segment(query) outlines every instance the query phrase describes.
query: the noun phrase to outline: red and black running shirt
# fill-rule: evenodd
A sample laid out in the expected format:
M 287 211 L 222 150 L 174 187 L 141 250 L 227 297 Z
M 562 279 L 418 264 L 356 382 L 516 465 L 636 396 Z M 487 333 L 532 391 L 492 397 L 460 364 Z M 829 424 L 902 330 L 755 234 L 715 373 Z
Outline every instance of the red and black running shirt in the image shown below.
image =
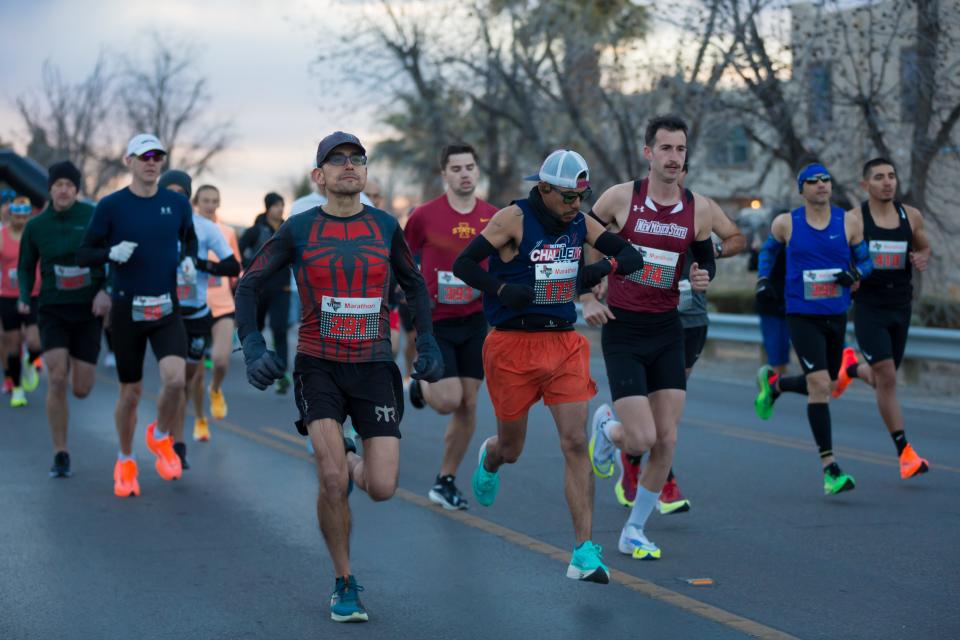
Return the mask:
M 240 340 L 256 330 L 257 295 L 274 273 L 290 265 L 296 280 L 302 307 L 297 353 L 337 362 L 393 361 L 390 337 L 388 298 L 391 271 L 402 289 L 413 312 L 417 334 L 432 333 L 429 295 L 423 279 L 414 262 L 399 225 L 392 215 L 366 205 L 360 213 L 346 218 L 326 214 L 319 207 L 289 218 L 261 248 L 240 280 L 236 294 L 236 318 Z

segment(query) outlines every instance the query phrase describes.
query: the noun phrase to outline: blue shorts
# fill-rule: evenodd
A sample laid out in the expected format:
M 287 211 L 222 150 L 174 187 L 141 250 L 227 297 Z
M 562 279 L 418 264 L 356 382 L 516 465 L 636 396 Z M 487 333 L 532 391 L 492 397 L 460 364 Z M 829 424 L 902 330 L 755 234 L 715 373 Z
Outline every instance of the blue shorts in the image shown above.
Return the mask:
M 786 316 L 780 316 L 760 315 L 760 323 L 764 347 L 767 354 L 767 363 L 773 367 L 788 364 L 790 356 L 790 336 Z

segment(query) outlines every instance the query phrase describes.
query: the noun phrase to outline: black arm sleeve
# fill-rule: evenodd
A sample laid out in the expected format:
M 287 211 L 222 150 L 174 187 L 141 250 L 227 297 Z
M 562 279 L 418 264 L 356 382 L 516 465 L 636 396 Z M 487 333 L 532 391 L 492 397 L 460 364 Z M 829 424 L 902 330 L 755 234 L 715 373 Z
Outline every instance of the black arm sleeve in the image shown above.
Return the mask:
M 81 244 L 76 251 L 76 259 L 78 266 L 85 267 L 92 267 L 106 264 L 109 259 L 110 248 L 108 244 L 107 236 L 100 236 L 93 231 L 92 227 L 88 227 Z
M 496 248 L 481 234 L 476 237 L 461 253 L 456 259 L 453 265 L 453 271 L 455 276 L 472 287 L 490 295 L 497 295 L 499 288 L 503 283 L 493 276 L 481 266 L 481 262 L 496 252 Z
M 256 315 L 258 294 L 264 287 L 270 276 L 291 264 L 295 245 L 290 236 L 290 230 L 286 222 L 275 235 L 263 245 L 240 280 L 235 294 L 237 331 L 241 342 L 249 334 L 257 331 Z
M 707 271 L 711 280 L 713 280 L 716 274 L 716 265 L 713 244 L 710 238 L 699 241 L 695 241 L 690 245 L 690 249 L 698 264 L 699 268 Z
M 253 259 L 254 253 L 253 247 L 259 232 L 256 225 L 246 229 L 239 239 L 238 246 L 241 257 L 241 261 L 244 268 L 248 268 Z
M 192 211 L 186 215 L 180 229 L 181 261 L 187 257 L 191 258 L 196 265 L 198 258 L 198 240 L 192 218 Z
M 239 275 L 240 271 L 240 265 L 233 254 L 218 262 L 202 259 L 197 259 L 197 268 L 212 275 L 233 277 Z
M 608 256 L 615 258 L 618 262 L 618 272 L 627 275 L 643 267 L 643 259 L 642 254 L 623 238 L 616 234 L 604 231 L 597 239 L 594 246 L 597 250 Z
M 390 254 L 391 266 L 395 279 L 404 293 L 408 306 L 413 314 L 415 328 L 418 336 L 433 334 L 433 328 L 430 296 L 422 275 L 416 265 L 398 224 L 392 236 Z

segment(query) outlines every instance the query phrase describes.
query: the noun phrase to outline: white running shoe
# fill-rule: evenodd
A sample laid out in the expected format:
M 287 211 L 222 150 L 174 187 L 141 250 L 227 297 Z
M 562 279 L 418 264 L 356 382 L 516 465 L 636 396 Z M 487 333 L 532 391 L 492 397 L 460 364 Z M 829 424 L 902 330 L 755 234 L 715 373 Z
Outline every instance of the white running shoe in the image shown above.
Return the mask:
M 601 478 L 609 478 L 614 474 L 616 467 L 615 461 L 617 450 L 615 444 L 608 438 L 604 429 L 607 424 L 616 420 L 611 409 L 607 404 L 603 404 L 595 411 L 592 421 L 591 437 L 589 443 L 589 453 L 594 473 Z
M 649 540 L 645 535 L 644 531 L 628 523 L 624 527 L 621 532 L 618 544 L 618 549 L 621 553 L 632 556 L 633 558 L 643 560 L 659 560 L 661 557 L 661 551 L 657 545 Z

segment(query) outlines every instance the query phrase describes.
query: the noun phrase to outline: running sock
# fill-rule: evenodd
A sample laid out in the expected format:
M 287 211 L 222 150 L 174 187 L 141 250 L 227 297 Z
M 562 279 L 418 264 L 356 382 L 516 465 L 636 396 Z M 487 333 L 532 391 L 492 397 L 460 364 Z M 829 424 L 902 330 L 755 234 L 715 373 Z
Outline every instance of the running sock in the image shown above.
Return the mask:
M 29 361 L 32 365 L 37 359 L 41 357 L 41 352 L 28 348 L 28 355 Z
M 828 403 L 808 403 L 807 407 L 808 419 L 814 439 L 819 450 L 821 459 L 828 457 L 832 455 L 832 444 L 831 419 Z
M 779 387 L 781 392 L 791 392 L 804 395 L 808 395 L 807 383 L 806 376 L 802 375 L 797 375 L 795 376 L 781 376 L 779 380 Z
M 891 435 L 897 449 L 898 456 L 902 453 L 908 444 L 907 438 L 906 438 L 904 429 L 891 433 Z
M 837 463 L 834 462 L 824 467 L 824 472 L 834 477 L 841 475 L 842 471 Z
M 672 467 L 671 467 L 669 471 L 668 476 L 666 481 L 669 482 L 674 480 L 675 478 L 674 473 Z
M 136 458 L 135 454 L 126 455 L 121 452 L 118 452 L 118 460 L 120 461 L 135 460 Z
M 858 377 L 858 371 L 859 363 L 850 364 L 846 369 L 847 376 L 853 379 Z
M 14 387 L 21 387 L 21 381 L 22 365 L 19 352 L 15 355 L 8 355 L 7 362 L 6 375 L 12 379 Z
M 659 497 L 659 492 L 653 492 L 646 489 L 641 485 L 637 487 L 637 492 L 634 504 L 629 515 L 627 523 L 641 530 L 644 530 L 646 522 L 653 510 Z

